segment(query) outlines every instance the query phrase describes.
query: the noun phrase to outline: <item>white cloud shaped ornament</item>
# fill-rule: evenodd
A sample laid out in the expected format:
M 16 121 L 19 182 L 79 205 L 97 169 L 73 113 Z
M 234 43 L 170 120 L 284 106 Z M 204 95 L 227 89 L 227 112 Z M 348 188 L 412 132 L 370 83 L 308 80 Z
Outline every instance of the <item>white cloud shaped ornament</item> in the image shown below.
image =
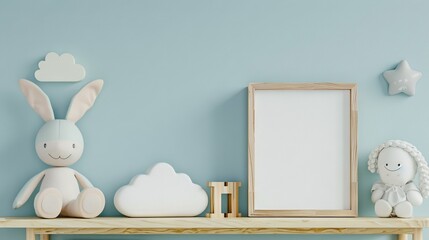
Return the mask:
M 137 175 L 131 180 L 129 184 L 122 187 L 116 192 L 114 199 L 114 204 L 117 210 L 124 215 L 130 217 L 174 217 L 195 216 L 200 214 L 206 209 L 208 202 L 208 198 L 207 194 L 201 186 L 193 183 L 189 176 L 183 173 L 176 173 L 173 167 L 166 163 L 158 163 L 151 168 L 148 174 Z
M 42 82 L 77 82 L 82 80 L 85 76 L 85 70 L 83 66 L 75 63 L 75 59 L 72 54 L 66 53 L 59 55 L 54 52 L 49 52 L 46 56 L 44 61 L 39 61 L 39 69 L 35 73 L 35 78 Z

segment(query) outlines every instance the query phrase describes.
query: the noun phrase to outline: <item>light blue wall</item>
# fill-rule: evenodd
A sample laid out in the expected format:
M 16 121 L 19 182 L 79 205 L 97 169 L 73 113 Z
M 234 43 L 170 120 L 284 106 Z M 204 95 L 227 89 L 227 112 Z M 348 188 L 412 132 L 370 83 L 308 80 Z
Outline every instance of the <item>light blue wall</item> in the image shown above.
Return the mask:
M 359 86 L 359 216 L 374 216 L 368 190 L 376 178 L 366 170 L 366 158 L 372 148 L 388 139 L 403 139 L 414 143 L 425 155 L 429 157 L 429 108 L 429 55 L 429 2 L 422 0 L 277 0 L 258 0 L 210 1 L 206 0 L 98 1 L 18 1 L 0 2 L 0 216 L 34 216 L 32 200 L 19 210 L 11 210 L 12 202 L 20 187 L 32 176 L 46 167 L 37 157 L 33 145 L 36 133 L 43 121 L 30 109 L 18 88 L 17 79 L 24 78 L 34 80 L 33 74 L 39 61 L 50 51 L 73 53 L 87 71 L 87 77 L 83 82 L 72 84 L 39 84 L 51 98 L 57 117 L 64 118 L 71 96 L 88 81 L 98 78 L 105 79 L 105 86 L 93 109 L 78 124 L 86 139 L 86 148 L 82 160 L 73 166 L 104 191 L 107 198 L 107 207 L 102 216 L 119 216 L 112 203 L 115 190 L 129 181 L 131 177 L 144 171 L 158 161 L 170 162 L 179 172 L 187 172 L 197 184 L 205 185 L 205 181 L 243 181 L 240 210 L 247 214 L 247 84 L 253 82 L 356 82 Z M 385 70 L 393 68 L 401 59 L 408 59 L 412 67 L 423 72 L 424 76 L 418 84 L 416 97 L 387 96 L 387 85 L 380 75 Z M 132 236 L 127 239 L 390 239 L 385 236 L 325 236 L 321 237 L 283 236 Z M 24 233 L 20 230 L 0 230 L 0 239 L 23 239 Z M 429 216 L 429 200 L 416 209 L 415 216 Z M 89 237 L 61 236 L 54 239 L 93 239 Z M 107 239 L 125 239 L 118 236 L 108 236 Z

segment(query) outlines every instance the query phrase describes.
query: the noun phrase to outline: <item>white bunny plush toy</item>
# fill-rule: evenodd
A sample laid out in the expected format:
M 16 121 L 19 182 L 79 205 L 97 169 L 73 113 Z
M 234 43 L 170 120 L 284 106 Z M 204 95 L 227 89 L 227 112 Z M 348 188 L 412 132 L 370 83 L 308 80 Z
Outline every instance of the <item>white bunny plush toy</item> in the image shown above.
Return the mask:
M 41 182 L 40 189 L 34 200 L 34 207 L 37 216 L 44 218 L 55 218 L 60 215 L 63 216 L 89 218 L 97 217 L 102 211 L 105 205 L 105 199 L 103 193 L 92 185 L 88 179 L 76 171 L 67 167 L 79 160 L 83 152 L 84 144 L 82 134 L 75 124 L 93 105 L 103 85 L 103 80 L 96 80 L 83 87 L 73 98 L 70 104 L 67 114 L 66 119 L 55 119 L 49 98 L 38 86 L 27 80 L 20 80 L 19 83 L 22 91 L 31 107 L 41 116 L 46 123 L 42 127 L 37 134 L 35 144 L 36 152 L 41 160 L 52 167 L 41 172 L 32 178 L 26 183 L 18 194 L 13 204 L 13 208 L 19 208 L 27 201 L 37 186 Z
M 379 174 L 381 181 L 374 184 L 371 189 L 372 193 L 371 198 L 375 205 L 375 212 L 378 217 L 386 217 L 395 216 L 403 218 L 408 218 L 413 216 L 413 207 L 422 204 L 423 198 L 427 198 L 429 194 L 429 169 L 426 160 L 418 149 L 414 146 L 407 142 L 399 140 L 391 140 L 382 144 L 372 151 L 369 157 L 368 166 L 369 171 L 373 173 L 377 172 Z M 419 188 L 413 181 L 417 173 L 419 174 Z

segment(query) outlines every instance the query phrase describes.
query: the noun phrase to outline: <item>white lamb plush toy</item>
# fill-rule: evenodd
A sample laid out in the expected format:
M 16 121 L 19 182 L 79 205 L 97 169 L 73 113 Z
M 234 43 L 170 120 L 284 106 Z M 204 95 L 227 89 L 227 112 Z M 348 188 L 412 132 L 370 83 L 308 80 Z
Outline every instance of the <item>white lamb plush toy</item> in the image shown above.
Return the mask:
M 104 208 L 105 204 L 105 199 L 103 194 L 99 189 L 94 187 L 87 178 L 75 170 L 68 167 L 80 159 L 84 148 L 84 143 L 82 135 L 75 123 L 91 108 L 103 85 L 103 80 L 98 80 L 92 81 L 80 90 L 73 98 L 70 104 L 66 119 L 55 119 L 49 98 L 38 86 L 27 80 L 20 80 L 20 86 L 23 93 L 27 99 L 30 105 L 46 122 L 39 131 L 36 137 L 35 146 L 37 154 L 41 160 L 52 167 L 45 170 L 36 175 L 27 182 L 18 194 L 13 204 L 13 208 L 19 208 L 27 201 L 40 182 L 41 184 L 40 189 L 34 200 L 34 207 L 37 216 L 44 218 L 55 218 L 61 214 L 61 216 L 92 218 L 98 216 Z
M 408 218 L 413 216 L 413 206 L 417 206 L 422 204 L 423 198 L 427 198 L 429 194 L 429 169 L 426 160 L 418 149 L 414 146 L 407 142 L 399 140 L 390 140 L 374 149 L 369 156 L 368 167 L 369 171 L 373 173 L 377 172 L 379 174 L 381 181 L 375 183 L 371 188 L 372 193 L 371 198 L 375 205 L 375 212 L 378 217 L 388 217 L 395 216 L 403 218 Z M 419 174 L 419 187 L 413 181 L 417 173 Z

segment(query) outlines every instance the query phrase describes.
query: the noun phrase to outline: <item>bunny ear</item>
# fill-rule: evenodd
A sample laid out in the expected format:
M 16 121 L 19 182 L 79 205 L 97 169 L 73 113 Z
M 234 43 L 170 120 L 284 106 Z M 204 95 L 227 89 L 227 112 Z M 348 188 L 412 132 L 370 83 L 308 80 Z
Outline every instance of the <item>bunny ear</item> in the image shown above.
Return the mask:
M 96 99 L 102 88 L 104 82 L 100 79 L 91 82 L 82 88 L 73 98 L 70 104 L 67 114 L 66 119 L 71 121 L 76 122 L 92 107 Z
M 46 121 L 55 120 L 54 115 L 50 101 L 48 97 L 37 85 L 30 81 L 24 79 L 20 79 L 22 80 L 19 80 L 20 87 L 29 104 L 34 110 L 37 113 L 41 116 L 44 121 Z

